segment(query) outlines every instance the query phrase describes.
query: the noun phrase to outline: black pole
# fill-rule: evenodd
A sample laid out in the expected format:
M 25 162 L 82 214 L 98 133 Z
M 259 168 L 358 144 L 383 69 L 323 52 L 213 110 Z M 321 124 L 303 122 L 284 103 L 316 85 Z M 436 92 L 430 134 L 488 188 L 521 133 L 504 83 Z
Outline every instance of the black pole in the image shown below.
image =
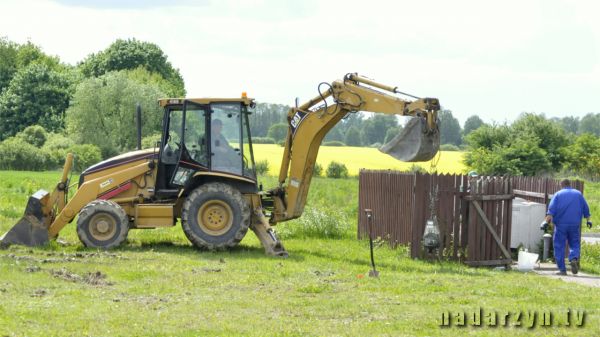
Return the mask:
M 379 273 L 376 269 L 375 265 L 373 248 L 372 221 L 373 221 L 372 216 L 372 210 L 370 209 L 365 209 L 366 216 L 367 218 L 367 222 L 369 234 L 370 254 L 371 263 L 372 269 L 369 273 L 370 278 L 371 277 L 378 277 Z
M 136 105 L 136 114 L 137 134 L 137 149 L 140 150 L 142 149 L 142 141 L 141 143 L 142 135 L 142 115 L 141 106 L 138 102 Z

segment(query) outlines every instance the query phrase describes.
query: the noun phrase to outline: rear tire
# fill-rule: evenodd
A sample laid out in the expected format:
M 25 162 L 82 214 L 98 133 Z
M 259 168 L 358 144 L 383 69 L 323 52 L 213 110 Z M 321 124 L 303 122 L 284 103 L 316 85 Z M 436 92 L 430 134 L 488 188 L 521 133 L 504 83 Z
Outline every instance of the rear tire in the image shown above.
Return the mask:
M 77 233 L 81 242 L 87 247 L 110 249 L 118 246 L 127 239 L 129 228 L 129 219 L 125 211 L 116 202 L 105 200 L 96 200 L 89 203 L 80 211 L 77 223 Z
M 233 247 L 239 244 L 247 232 L 250 224 L 250 206 L 239 191 L 231 186 L 223 183 L 209 183 L 194 190 L 187 198 L 183 205 L 181 221 L 183 230 L 188 239 L 198 248 L 212 250 Z

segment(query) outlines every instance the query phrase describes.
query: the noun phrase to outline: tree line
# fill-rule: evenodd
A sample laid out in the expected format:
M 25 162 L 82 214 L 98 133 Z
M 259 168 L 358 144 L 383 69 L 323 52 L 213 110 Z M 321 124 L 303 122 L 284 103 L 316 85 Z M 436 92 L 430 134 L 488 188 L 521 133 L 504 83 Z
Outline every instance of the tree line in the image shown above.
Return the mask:
M 160 132 L 162 112 L 157 104 L 157 99 L 165 97 L 180 97 L 185 95 L 184 83 L 178 69 L 174 68 L 158 45 L 133 39 L 117 40 L 104 50 L 91 54 L 75 65 L 64 64 L 58 57 L 45 54 L 40 47 L 30 42 L 20 44 L 0 38 L 0 169 L 50 169 L 61 165 L 66 151 L 75 152 L 79 161 L 86 165 L 134 148 L 136 143 L 134 116 L 135 105 L 139 102 L 144 110 L 143 134 L 150 135 Z
M 105 49 L 89 55 L 75 65 L 64 64 L 58 57 L 45 54 L 40 47 L 30 42 L 19 44 L 0 37 L 0 169 L 50 169 L 61 165 L 66 151 L 75 152 L 82 167 L 114 155 L 134 149 L 136 145 L 134 110 L 137 103 L 143 107 L 143 145 L 152 147 L 160 134 L 162 113 L 157 103 L 158 98 L 186 96 L 184 82 L 179 71 L 169 61 L 167 55 L 155 44 L 134 39 L 117 40 Z M 590 113 L 581 118 L 573 117 L 547 118 L 542 114 L 526 113 L 511 124 L 487 124 L 477 115 L 470 116 L 462 127 L 450 110 L 444 109 L 439 114 L 442 149 L 451 150 L 466 149 L 465 164 L 481 174 L 506 174 L 529 175 L 562 173 L 576 174 L 597 180 L 600 170 L 600 113 Z M 350 113 L 327 134 L 323 145 L 377 147 L 393 138 L 403 126 L 394 115 Z M 286 117 L 290 106 L 259 102 L 250 117 L 251 132 L 255 143 L 282 143 L 287 131 Z
M 600 114 L 589 114 L 580 119 L 572 117 L 556 118 L 549 119 L 542 114 L 524 113 L 512 124 L 505 124 L 484 125 L 473 131 L 465 138 L 466 144 L 465 164 L 471 169 L 476 170 L 479 174 L 490 175 L 524 175 L 528 176 L 545 175 L 576 176 L 597 181 L 600 177 L 600 144 L 599 131 Z M 595 124 L 587 125 L 592 120 L 596 120 Z

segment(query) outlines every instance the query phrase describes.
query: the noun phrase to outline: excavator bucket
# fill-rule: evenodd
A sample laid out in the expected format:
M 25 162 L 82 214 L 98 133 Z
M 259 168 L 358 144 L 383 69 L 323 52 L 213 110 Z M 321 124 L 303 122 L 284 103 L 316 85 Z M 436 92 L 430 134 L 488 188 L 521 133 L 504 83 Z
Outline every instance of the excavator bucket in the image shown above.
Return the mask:
M 48 198 L 49 193 L 43 190 L 40 190 L 30 197 L 23 216 L 9 231 L 0 238 L 0 246 L 6 247 L 12 244 L 16 244 L 28 246 L 39 246 L 44 245 L 49 242 L 49 238 L 48 229 L 44 222 L 43 207 Z
M 405 125 L 401 132 L 397 135 L 389 142 L 383 145 L 379 150 L 399 160 L 407 162 L 412 162 L 427 161 L 433 158 L 438 151 L 440 139 L 439 131 L 431 132 L 427 132 L 427 127 L 425 118 L 419 117 L 411 117 Z

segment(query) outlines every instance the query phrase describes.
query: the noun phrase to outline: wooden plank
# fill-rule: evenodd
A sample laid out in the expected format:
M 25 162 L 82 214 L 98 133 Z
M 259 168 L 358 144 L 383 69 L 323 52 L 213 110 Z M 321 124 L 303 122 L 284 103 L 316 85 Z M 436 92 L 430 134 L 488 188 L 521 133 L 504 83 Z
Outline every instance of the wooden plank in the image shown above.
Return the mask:
M 496 233 L 501 233 L 501 230 L 499 230 L 497 215 L 498 204 L 502 202 L 502 200 L 494 200 L 489 202 L 491 205 L 490 210 L 490 214 L 489 218 L 493 225 L 494 229 Z M 498 185 L 502 178 L 494 178 L 493 184 L 491 184 L 491 189 L 492 187 L 491 193 L 497 196 L 501 190 L 499 189 Z M 492 244 L 490 250 L 491 254 L 488 259 L 492 258 L 495 259 L 500 255 L 497 246 Z
M 474 200 L 472 201 L 471 201 L 480 217 L 483 221 L 490 233 L 493 237 L 499 246 L 503 253 L 506 258 L 511 259 L 511 257 L 510 253 L 502 243 L 497 234 L 493 229 L 493 227 L 492 227 L 480 206 L 478 201 Z
M 466 198 L 464 199 L 469 201 L 473 200 L 490 201 L 501 200 L 514 199 L 516 195 L 512 194 L 506 194 L 496 195 L 488 194 L 486 195 L 470 195 L 463 197 Z
M 424 230 L 424 224 L 420 223 L 425 221 L 424 210 L 424 202 L 427 194 L 426 187 L 429 181 L 426 177 L 426 175 L 416 173 L 413 178 L 414 190 L 413 227 L 411 245 L 411 258 L 418 258 L 421 250 L 421 241 Z
M 465 261 L 464 263 L 470 266 L 486 266 L 503 265 L 507 265 L 512 264 L 512 259 L 495 259 L 497 260 L 492 260 L 472 261 Z

